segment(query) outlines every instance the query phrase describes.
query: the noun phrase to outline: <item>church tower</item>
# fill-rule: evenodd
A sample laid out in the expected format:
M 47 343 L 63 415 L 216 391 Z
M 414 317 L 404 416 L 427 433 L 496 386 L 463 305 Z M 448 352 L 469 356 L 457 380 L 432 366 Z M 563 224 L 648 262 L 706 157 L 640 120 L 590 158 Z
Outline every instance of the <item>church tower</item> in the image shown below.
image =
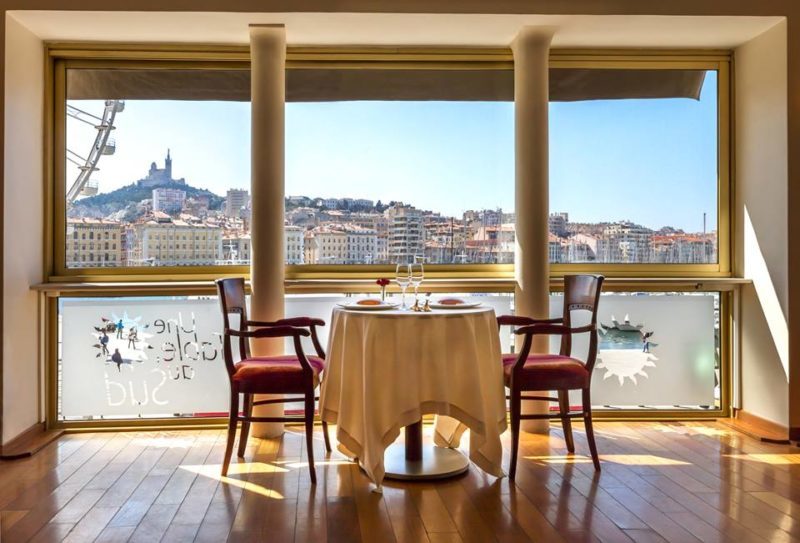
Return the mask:
M 170 150 L 168 147 L 167 157 L 166 155 L 165 164 L 165 176 L 166 180 L 171 180 L 173 179 L 172 174 L 172 160 L 170 154 Z

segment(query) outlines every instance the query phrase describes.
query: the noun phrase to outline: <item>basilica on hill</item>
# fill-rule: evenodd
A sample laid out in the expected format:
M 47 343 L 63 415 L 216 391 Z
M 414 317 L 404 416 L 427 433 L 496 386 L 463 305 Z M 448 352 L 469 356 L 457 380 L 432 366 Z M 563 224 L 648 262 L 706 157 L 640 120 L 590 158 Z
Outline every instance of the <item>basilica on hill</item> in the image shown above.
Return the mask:
M 186 184 L 185 178 L 175 179 L 172 176 L 172 160 L 170 154 L 170 150 L 168 149 L 165 161 L 165 167 L 162 169 L 158 168 L 156 162 L 152 162 L 150 168 L 146 177 L 137 181 L 137 185 L 141 187 L 151 187 L 162 186 L 165 184 L 173 183 L 182 185 Z

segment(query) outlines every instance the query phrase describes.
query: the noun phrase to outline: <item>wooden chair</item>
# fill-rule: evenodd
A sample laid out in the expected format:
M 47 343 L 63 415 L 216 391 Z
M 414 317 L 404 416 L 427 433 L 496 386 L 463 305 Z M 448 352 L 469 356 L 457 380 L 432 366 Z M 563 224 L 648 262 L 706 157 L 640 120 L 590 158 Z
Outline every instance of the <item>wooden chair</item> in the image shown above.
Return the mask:
M 520 421 L 534 419 L 561 419 L 568 452 L 575 453 L 570 419 L 580 417 L 584 419 L 586 434 L 595 470 L 601 470 L 595 442 L 591 416 L 590 384 L 597 353 L 598 336 L 597 329 L 597 309 L 604 277 L 592 275 L 565 275 L 563 318 L 537 319 L 521 316 L 498 316 L 498 325 L 520 326 L 514 333 L 525 337 L 519 354 L 503 354 L 505 384 L 510 390 L 509 398 L 511 415 L 512 449 L 509 476 L 512 481 L 515 477 L 519 443 Z M 533 337 L 537 335 L 561 335 L 561 346 L 559 355 L 530 353 Z M 559 403 L 559 414 L 539 414 L 521 415 L 521 404 L 522 400 L 541 400 Z M 585 363 L 571 356 L 572 334 L 590 333 L 589 351 Z M 591 311 L 591 323 L 584 326 L 572 327 L 572 311 Z M 570 412 L 569 390 L 582 390 L 582 409 L 578 412 Z M 557 397 L 547 396 L 523 396 L 523 392 L 538 392 L 557 391 Z
M 218 279 L 217 285 L 224 323 L 224 359 L 230 382 L 231 391 L 229 424 L 226 448 L 222 468 L 222 475 L 227 476 L 238 422 L 242 422 L 238 451 L 238 456 L 243 458 L 251 422 L 284 422 L 303 421 L 305 425 L 308 458 L 311 480 L 315 485 L 316 479 L 313 452 L 313 427 L 315 408 L 315 391 L 325 364 L 325 355 L 316 332 L 316 327 L 326 325 L 322 320 L 303 317 L 283 319 L 273 322 L 252 321 L 248 319 L 243 278 Z M 294 354 L 253 358 L 250 353 L 249 339 L 254 339 L 291 337 L 294 341 Z M 255 405 L 304 401 L 304 412 L 303 416 L 253 417 L 252 410 Z M 283 397 L 275 399 L 254 401 L 254 394 L 302 394 L 302 397 Z M 303 350 L 301 338 L 310 336 L 317 355 L 308 357 Z M 234 362 L 231 339 L 238 337 L 239 360 Z M 326 451 L 331 452 L 327 424 L 322 422 Z M 237 330 L 230 327 L 230 314 L 239 314 L 239 324 Z M 244 394 L 243 414 L 239 415 L 239 394 Z

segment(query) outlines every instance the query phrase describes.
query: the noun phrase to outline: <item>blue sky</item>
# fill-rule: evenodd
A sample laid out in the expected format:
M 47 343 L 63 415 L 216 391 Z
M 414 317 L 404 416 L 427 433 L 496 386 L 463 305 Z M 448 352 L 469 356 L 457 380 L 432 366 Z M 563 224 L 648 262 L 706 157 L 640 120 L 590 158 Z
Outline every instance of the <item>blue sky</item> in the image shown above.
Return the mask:
M 286 110 L 286 194 L 295 195 L 401 200 L 425 208 L 461 216 L 462 210 L 499 207 L 513 211 L 514 179 L 513 104 L 498 102 L 334 102 L 326 103 L 289 103 Z M 691 231 L 702 230 L 702 212 L 708 213 L 709 230 L 716 227 L 716 76 L 709 72 L 700 100 L 680 99 L 601 101 L 550 104 L 550 211 L 568 211 L 572 221 L 632 220 L 653 228 L 669 225 Z M 223 195 L 226 189 L 249 187 L 250 126 L 248 103 L 128 101 L 116 124 L 117 154 L 102 158 L 96 175 L 103 193 L 142 178 L 154 159 L 162 167 L 167 147 L 172 151 L 174 176 L 186 178 L 188 183 Z M 69 119 L 68 147 L 84 157 L 92 143 L 95 129 Z M 103 109 L 100 101 L 75 101 L 70 103 L 97 114 Z M 67 182 L 71 182 L 77 170 L 70 168 Z

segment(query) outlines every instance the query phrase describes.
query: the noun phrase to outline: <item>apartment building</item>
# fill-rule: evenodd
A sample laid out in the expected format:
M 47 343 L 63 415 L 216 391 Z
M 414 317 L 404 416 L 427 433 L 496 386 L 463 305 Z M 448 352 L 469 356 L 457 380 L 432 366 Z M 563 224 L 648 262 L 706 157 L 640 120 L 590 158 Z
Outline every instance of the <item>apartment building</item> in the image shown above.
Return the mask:
M 181 219 L 173 219 L 162 213 L 153 213 L 153 215 L 133 224 L 128 231 L 127 242 L 128 264 L 132 266 L 192 266 L 215 265 L 222 257 L 222 229 L 218 226 L 200 222 L 194 223 Z
M 71 218 L 67 220 L 66 241 L 66 267 L 111 267 L 124 265 L 125 257 L 123 227 L 120 222 L 104 219 L 80 218 L 81 219 Z
M 424 253 L 424 228 L 422 212 L 412 206 L 398 204 L 386 210 L 385 215 L 388 220 L 388 256 L 390 262 L 395 263 L 412 262 L 415 257 L 422 257 Z

